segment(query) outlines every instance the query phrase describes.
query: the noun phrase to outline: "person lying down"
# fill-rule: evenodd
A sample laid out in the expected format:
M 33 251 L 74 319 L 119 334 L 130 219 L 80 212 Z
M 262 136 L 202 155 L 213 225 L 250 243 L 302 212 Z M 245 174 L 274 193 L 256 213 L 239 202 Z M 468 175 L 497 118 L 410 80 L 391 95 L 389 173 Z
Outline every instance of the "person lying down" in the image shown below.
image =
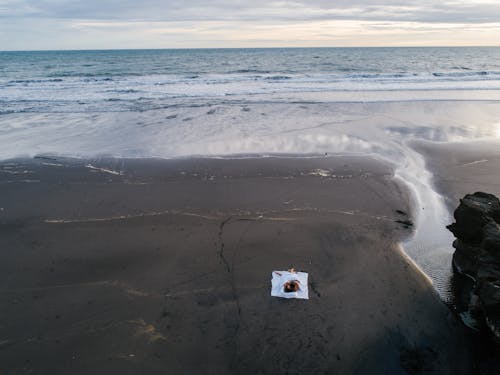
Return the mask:
M 285 298 L 308 299 L 308 273 L 294 271 L 296 269 L 292 268 L 286 271 L 272 271 L 271 290 L 271 296 Z

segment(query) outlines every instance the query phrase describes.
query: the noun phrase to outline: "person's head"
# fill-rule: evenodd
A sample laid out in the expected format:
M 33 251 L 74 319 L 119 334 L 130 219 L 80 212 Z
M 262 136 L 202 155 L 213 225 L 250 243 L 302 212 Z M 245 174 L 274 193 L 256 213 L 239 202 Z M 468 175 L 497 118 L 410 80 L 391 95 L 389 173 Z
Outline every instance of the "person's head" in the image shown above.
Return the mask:
M 300 289 L 299 286 L 299 282 L 296 280 L 289 280 L 291 281 L 287 281 L 284 285 L 284 292 L 288 293 L 292 292 L 296 292 Z

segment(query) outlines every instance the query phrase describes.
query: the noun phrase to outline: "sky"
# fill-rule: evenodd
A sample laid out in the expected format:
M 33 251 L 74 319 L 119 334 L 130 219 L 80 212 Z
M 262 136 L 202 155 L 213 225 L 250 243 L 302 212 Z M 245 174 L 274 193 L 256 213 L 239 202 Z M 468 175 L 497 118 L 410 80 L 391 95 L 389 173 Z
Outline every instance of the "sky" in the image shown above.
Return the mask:
M 419 46 L 500 45 L 500 0 L 298 0 L 292 1 L 252 0 L 20 0 L 0 0 L 0 50 L 95 49 L 160 48 L 222 48 L 245 47 L 306 47 L 363 46 Z

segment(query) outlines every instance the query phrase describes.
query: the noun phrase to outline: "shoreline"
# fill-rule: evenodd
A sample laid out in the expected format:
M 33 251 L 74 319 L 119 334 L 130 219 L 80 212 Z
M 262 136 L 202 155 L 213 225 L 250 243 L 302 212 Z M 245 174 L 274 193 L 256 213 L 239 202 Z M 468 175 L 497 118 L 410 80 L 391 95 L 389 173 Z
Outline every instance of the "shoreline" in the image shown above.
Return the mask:
M 415 149 L 425 157 L 426 164 L 433 174 L 433 183 L 436 189 L 442 195 L 451 216 L 461 200 L 467 194 L 471 194 L 480 191 L 500 196 L 500 185 L 497 180 L 500 175 L 500 161 L 499 142 L 482 140 L 480 141 L 450 144 L 435 144 L 420 142 L 414 144 Z M 477 323 L 473 317 L 461 315 L 469 309 L 462 294 L 468 291 L 470 280 L 466 275 L 454 273 L 451 286 L 457 293 L 456 297 L 452 300 L 450 306 L 453 310 L 473 332 L 474 347 L 473 352 L 477 362 L 476 367 L 481 374 L 495 373 L 498 369 L 499 364 L 498 359 L 499 349 L 497 343 L 491 341 L 491 337 L 476 332 L 474 325 Z
M 379 368 L 394 374 L 410 370 L 414 360 L 438 373 L 467 373 L 472 363 L 467 350 L 468 336 L 425 279 L 398 249 L 398 243 L 409 237 L 411 229 L 396 222 L 410 212 L 408 190 L 394 181 L 392 167 L 377 160 L 358 156 L 337 156 L 317 158 L 195 159 L 180 160 L 106 159 L 68 163 L 67 158 L 47 163 L 42 159 L 19 160 L 0 163 L 0 185 L 3 197 L 0 214 L 0 240 L 4 249 L 1 263 L 3 319 L 6 325 L 1 332 L 7 343 L 0 348 L 1 370 L 13 371 L 21 366 L 52 373 L 80 373 L 97 368 L 120 374 L 126 367 L 158 374 L 167 369 L 195 373 L 212 370 L 222 373 L 279 373 L 292 366 L 296 371 L 368 374 Z M 269 297 L 271 271 L 292 266 L 310 273 L 310 301 L 285 301 Z

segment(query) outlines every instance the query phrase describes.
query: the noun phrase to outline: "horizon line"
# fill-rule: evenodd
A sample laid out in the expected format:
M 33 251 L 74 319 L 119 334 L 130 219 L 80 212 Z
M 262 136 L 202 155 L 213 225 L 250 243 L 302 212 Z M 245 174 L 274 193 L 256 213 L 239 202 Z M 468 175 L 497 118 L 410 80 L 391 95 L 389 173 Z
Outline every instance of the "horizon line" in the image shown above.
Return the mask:
M 72 49 L 51 49 L 1 50 L 0 48 L 0 52 L 76 52 L 111 51 L 144 51 L 167 50 L 238 50 L 245 49 L 249 50 L 268 49 L 347 49 L 364 48 L 368 49 L 387 48 L 457 48 L 500 48 L 500 45 L 445 45 L 433 46 L 429 45 L 415 46 L 386 46 L 380 45 L 382 46 L 286 46 L 264 47 L 185 47 L 172 47 L 150 48 L 98 48 L 94 49 L 90 48 Z

